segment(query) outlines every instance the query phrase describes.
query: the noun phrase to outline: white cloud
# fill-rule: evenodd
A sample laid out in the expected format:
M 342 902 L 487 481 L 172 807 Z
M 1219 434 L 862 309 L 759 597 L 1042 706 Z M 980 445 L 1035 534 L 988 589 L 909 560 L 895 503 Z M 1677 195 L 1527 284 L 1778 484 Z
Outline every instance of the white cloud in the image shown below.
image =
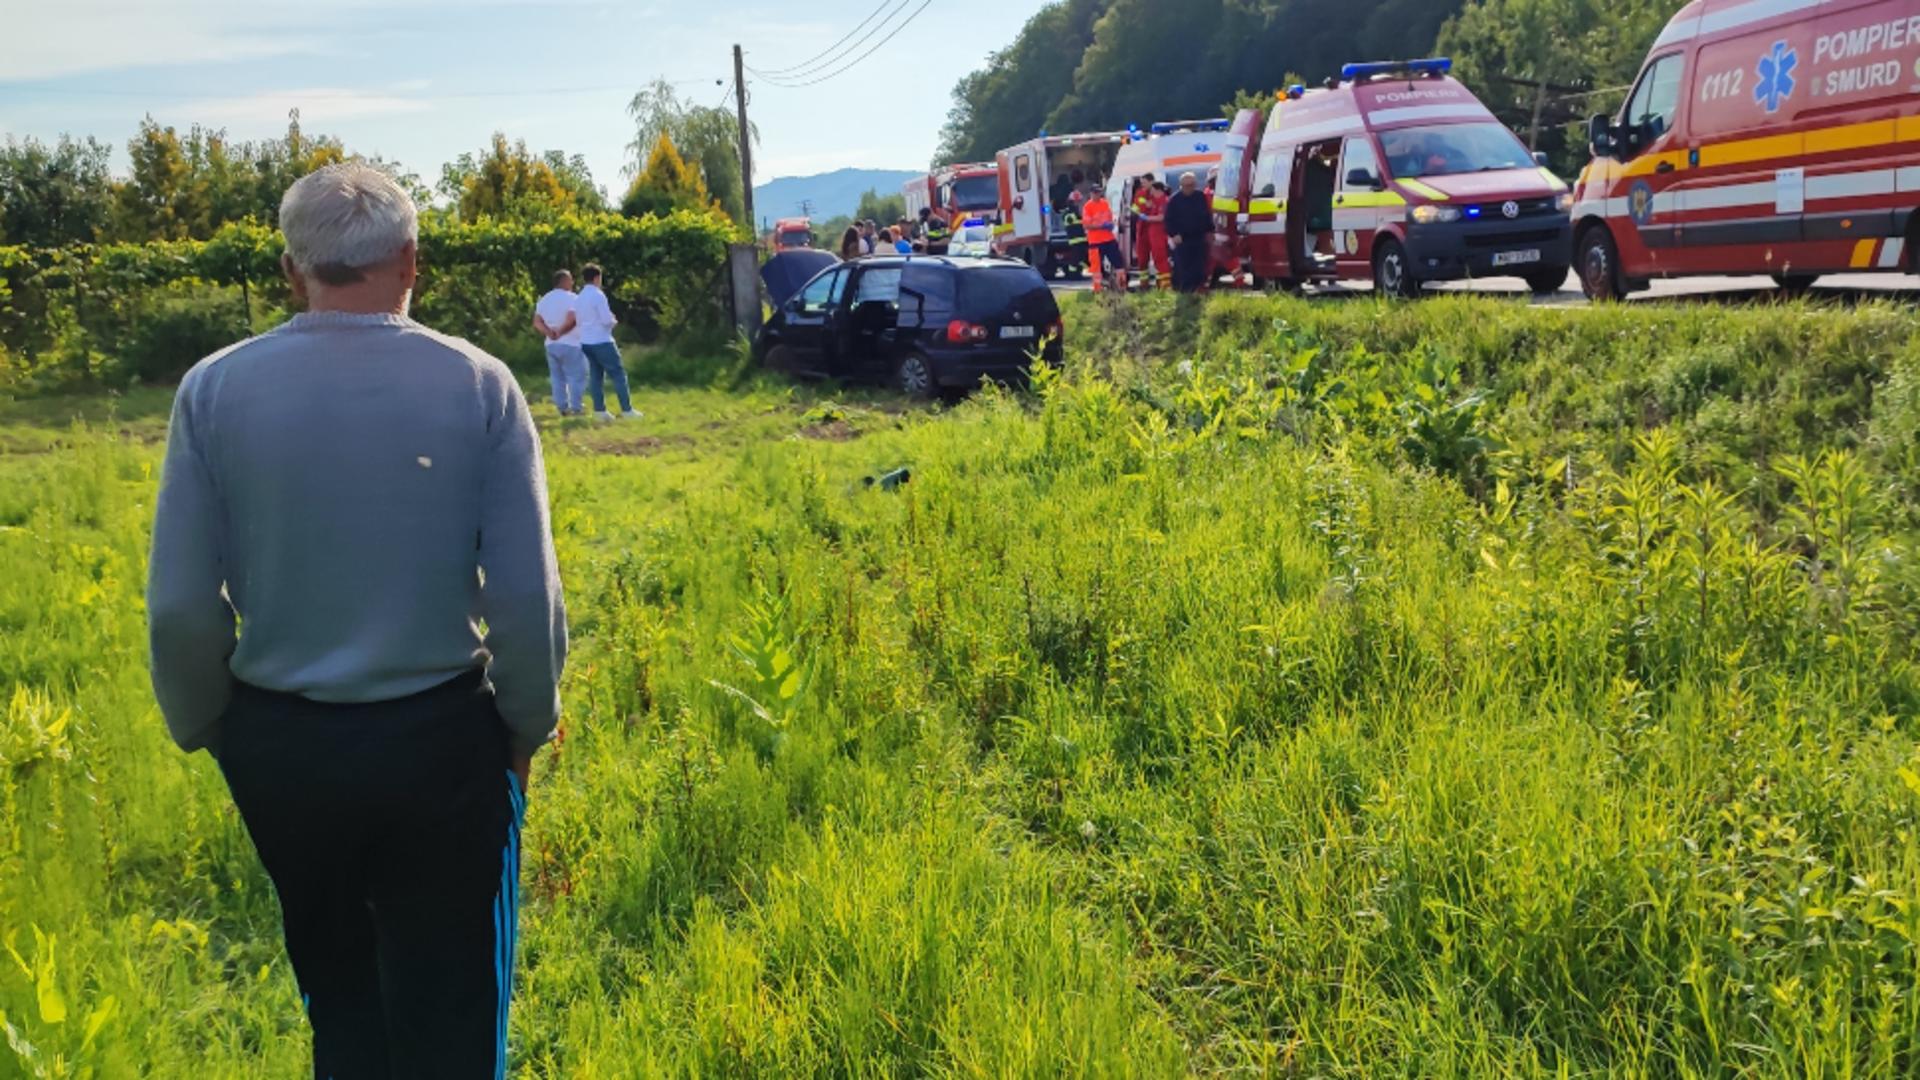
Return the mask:
M 0 80 L 25 81 L 136 67 L 171 66 L 276 56 L 308 51 L 312 43 L 298 35 L 271 34 L 260 30 L 253 10 L 236 5 L 204 4 L 195 12 L 190 5 L 160 2 L 122 3 L 109 0 L 67 0 L 38 6 L 28 18 L 24 12 L 7 16 L 8 30 L 0 36 Z
M 284 126 L 292 109 L 299 109 L 302 124 L 309 130 L 350 119 L 430 111 L 432 107 L 427 101 L 386 92 L 330 87 L 270 91 L 226 99 L 193 100 L 153 110 L 159 115 L 188 115 L 201 124 L 231 128 L 243 133 L 256 128 L 274 130 Z

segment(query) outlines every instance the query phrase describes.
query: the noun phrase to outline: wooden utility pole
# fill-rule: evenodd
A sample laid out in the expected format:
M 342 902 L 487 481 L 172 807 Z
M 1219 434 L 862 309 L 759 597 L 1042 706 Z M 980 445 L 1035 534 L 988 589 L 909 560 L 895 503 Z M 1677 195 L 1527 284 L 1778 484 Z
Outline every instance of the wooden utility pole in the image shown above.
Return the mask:
M 753 193 L 753 174 L 751 152 L 751 136 L 747 116 L 747 100 L 745 85 L 743 51 L 737 43 L 733 49 L 738 118 L 740 159 L 742 176 L 744 217 L 751 229 L 755 220 L 755 213 Z

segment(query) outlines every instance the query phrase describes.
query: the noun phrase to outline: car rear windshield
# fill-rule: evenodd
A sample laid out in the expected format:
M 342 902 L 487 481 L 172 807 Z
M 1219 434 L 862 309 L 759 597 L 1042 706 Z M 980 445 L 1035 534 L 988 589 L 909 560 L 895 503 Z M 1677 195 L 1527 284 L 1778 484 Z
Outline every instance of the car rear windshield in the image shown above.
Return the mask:
M 998 206 L 999 188 L 997 175 L 956 178 L 952 186 L 954 206 L 959 210 L 968 211 L 991 209 Z
M 964 271 L 960 275 L 962 308 L 968 315 L 976 317 L 991 317 L 1017 305 L 1024 305 L 1022 315 L 1032 319 L 1052 319 L 1058 316 L 1058 307 L 1045 281 L 1030 268 L 1019 266 L 992 266 Z
M 1393 176 L 1400 180 L 1530 167 L 1535 163 L 1523 143 L 1502 124 L 1490 121 L 1399 129 L 1380 133 L 1379 140 Z
M 955 289 L 954 279 L 956 275 L 948 268 L 942 265 L 908 263 L 900 280 L 899 291 L 899 303 L 902 314 L 908 318 L 930 314 L 944 317 L 953 310 Z

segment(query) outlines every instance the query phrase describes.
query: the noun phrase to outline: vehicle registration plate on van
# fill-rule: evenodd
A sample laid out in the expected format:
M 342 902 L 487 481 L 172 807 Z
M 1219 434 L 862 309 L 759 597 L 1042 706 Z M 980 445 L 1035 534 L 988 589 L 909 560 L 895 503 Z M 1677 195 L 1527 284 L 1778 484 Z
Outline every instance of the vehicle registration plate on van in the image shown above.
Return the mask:
M 1538 263 L 1542 257 L 1542 253 L 1538 248 L 1514 251 L 1498 252 L 1493 256 L 1493 265 L 1497 267 Z
M 1029 326 L 1008 326 L 1001 328 L 1000 337 L 1004 339 L 1030 339 L 1036 336 L 1036 328 Z

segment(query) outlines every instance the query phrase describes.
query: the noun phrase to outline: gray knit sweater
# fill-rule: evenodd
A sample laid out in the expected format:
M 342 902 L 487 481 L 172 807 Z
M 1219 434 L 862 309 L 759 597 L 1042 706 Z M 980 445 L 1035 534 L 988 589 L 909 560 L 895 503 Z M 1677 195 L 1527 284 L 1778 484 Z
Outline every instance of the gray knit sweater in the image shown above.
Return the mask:
M 521 391 L 503 364 L 465 341 L 437 334 L 404 317 L 310 313 L 201 361 L 183 380 L 174 403 L 154 529 L 147 596 L 154 689 L 173 738 L 186 750 L 218 745 L 218 726 L 236 681 L 329 703 L 373 702 L 408 696 L 485 664 L 515 749 L 526 752 L 548 739 L 558 716 L 558 685 L 567 646 L 564 608 L 552 543 L 540 444 Z

